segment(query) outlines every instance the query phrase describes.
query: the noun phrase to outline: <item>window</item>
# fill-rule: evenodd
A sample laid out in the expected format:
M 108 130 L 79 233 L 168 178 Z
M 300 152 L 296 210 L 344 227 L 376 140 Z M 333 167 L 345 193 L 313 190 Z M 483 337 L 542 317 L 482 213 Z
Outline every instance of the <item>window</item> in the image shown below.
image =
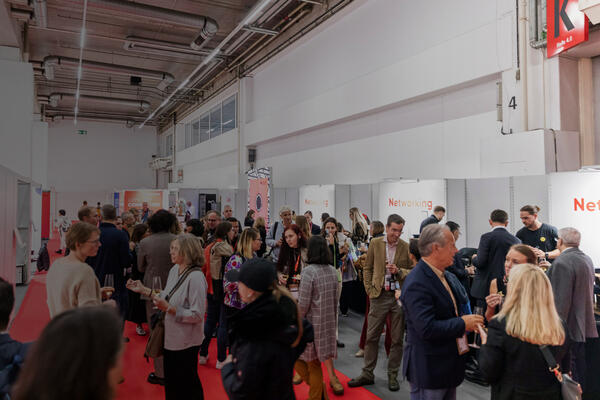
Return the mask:
M 171 134 L 166 136 L 166 142 L 165 147 L 166 147 L 165 151 L 165 155 L 168 157 L 173 155 L 173 135 Z
M 222 132 L 224 133 L 236 128 L 236 122 L 237 118 L 236 113 L 237 112 L 236 107 L 236 95 L 234 95 L 224 101 L 222 107 Z
M 206 141 L 210 139 L 210 135 L 209 130 L 210 130 L 209 119 L 209 114 L 207 113 L 201 117 L 200 122 L 200 142 L 202 142 Z
M 199 127 L 200 123 L 198 119 L 192 123 L 192 138 L 191 145 L 193 146 L 199 143 L 200 141 L 200 131 Z
M 221 104 L 210 110 L 210 138 L 216 137 L 217 136 L 221 134 L 221 127 L 222 129 L 221 122 L 222 122 L 221 117 Z

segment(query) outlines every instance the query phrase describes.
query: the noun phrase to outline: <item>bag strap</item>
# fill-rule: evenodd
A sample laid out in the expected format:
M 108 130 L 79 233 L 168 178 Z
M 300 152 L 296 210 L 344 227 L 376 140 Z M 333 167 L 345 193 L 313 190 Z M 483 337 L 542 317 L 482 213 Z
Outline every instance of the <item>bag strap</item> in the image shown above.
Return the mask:
M 559 365 L 552 354 L 547 345 L 540 345 L 539 347 L 542 354 L 546 362 L 549 369 L 555 376 L 561 384 L 563 380 Z
M 199 271 L 202 270 L 198 267 L 194 266 L 190 267 L 189 266 L 179 278 L 176 284 L 170 292 L 165 298 L 167 302 L 172 296 L 179 288 L 190 273 L 197 270 Z

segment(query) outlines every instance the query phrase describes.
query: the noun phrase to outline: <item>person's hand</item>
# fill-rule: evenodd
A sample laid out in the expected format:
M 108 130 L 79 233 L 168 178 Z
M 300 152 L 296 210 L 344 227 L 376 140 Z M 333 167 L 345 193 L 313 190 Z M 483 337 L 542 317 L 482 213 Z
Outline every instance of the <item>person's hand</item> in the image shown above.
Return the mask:
M 539 263 L 539 267 L 544 268 L 542 269 L 546 269 L 550 268 L 551 264 L 548 260 L 545 260 Z
M 136 293 L 142 293 L 144 290 L 144 285 L 139 280 L 135 280 L 129 279 L 126 284 L 127 289 L 128 289 Z
M 488 308 L 494 308 L 501 304 L 503 300 L 503 296 L 500 294 L 490 294 L 485 298 Z
M 282 245 L 283 241 L 283 239 L 280 239 L 276 242 L 275 247 L 280 247 Z
M 130 240 L 129 245 L 130 251 L 133 251 L 135 248 L 135 243 L 131 241 Z
M 170 305 L 164 298 L 157 296 L 153 296 L 152 299 L 154 305 L 159 309 L 163 311 L 166 311 L 170 306 Z
M 469 332 L 474 332 L 478 325 L 485 323 L 484 322 L 484 317 L 480 315 L 475 314 L 471 314 L 469 315 L 464 315 L 461 317 L 465 323 L 465 330 Z
M 478 332 L 480 335 L 481 340 L 481 344 L 484 345 L 487 343 L 487 338 L 488 336 L 486 331 L 483 325 L 479 325 L 478 328 Z
M 477 254 L 473 254 L 471 258 L 471 260 L 475 259 L 477 256 Z
M 329 233 L 327 236 L 327 241 L 329 245 L 333 245 L 334 243 L 334 237 L 333 233 Z
M 398 267 L 394 264 L 387 264 L 386 267 L 389 273 L 393 275 L 393 274 L 397 274 L 399 271 Z
M 101 290 L 101 295 L 103 300 L 107 300 L 111 298 L 115 290 L 113 287 L 102 287 Z
M 545 252 L 542 250 L 538 248 L 533 248 L 532 246 L 532 249 L 537 257 L 540 258 L 545 258 Z
M 278 273 L 278 280 L 280 285 L 282 286 L 286 286 L 288 278 L 288 276 L 280 273 Z
M 470 267 L 465 267 L 466 271 L 470 274 L 468 275 L 474 275 L 475 273 L 475 267 L 473 266 L 468 266 Z

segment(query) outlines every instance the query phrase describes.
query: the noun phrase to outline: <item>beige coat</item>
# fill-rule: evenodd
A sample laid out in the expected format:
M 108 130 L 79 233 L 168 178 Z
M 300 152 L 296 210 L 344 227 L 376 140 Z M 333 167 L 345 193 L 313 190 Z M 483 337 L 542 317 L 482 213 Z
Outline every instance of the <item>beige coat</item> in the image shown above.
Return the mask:
M 386 253 L 384 237 L 378 237 L 371 241 L 368 249 L 366 261 L 363 270 L 364 284 L 366 292 L 370 298 L 375 298 L 379 297 L 384 286 L 386 267 Z M 413 267 L 412 263 L 409 256 L 409 245 L 404 240 L 399 239 L 394 259 L 394 264 L 400 269 L 396 277 L 402 286 L 404 280 Z
M 225 241 L 219 241 L 214 244 L 211 249 L 210 256 L 210 268 L 211 278 L 217 280 L 223 280 L 224 263 L 222 263 L 222 257 L 226 257 L 228 261 L 233 253 L 233 249 L 231 245 Z

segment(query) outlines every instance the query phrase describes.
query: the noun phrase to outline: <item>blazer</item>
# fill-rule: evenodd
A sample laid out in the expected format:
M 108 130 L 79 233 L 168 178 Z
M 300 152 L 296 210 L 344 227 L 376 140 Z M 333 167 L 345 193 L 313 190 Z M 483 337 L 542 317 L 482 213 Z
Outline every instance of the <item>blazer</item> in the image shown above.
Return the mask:
M 363 276 L 364 284 L 367 295 L 371 298 L 375 298 L 379 297 L 384 286 L 386 270 L 386 244 L 383 237 L 379 237 L 371 240 L 367 254 L 367 259 L 363 269 Z M 409 244 L 398 238 L 398 243 L 394 259 L 394 263 L 400 270 L 396 277 L 402 286 L 404 280 L 413 267 L 409 257 Z
M 486 380 L 492 385 L 491 400 L 558 400 L 562 399 L 560 385 L 554 375 L 549 369 L 538 346 L 510 336 L 506 332 L 506 322 L 493 318 L 488 325 L 488 336 L 487 343 L 480 348 L 479 355 L 479 363 L 481 371 Z M 556 360 L 561 366 L 561 371 L 570 371 L 570 366 L 564 367 L 568 362 L 567 352 L 568 344 L 550 348 Z
M 466 355 L 459 356 L 456 338 L 462 337 L 465 332 L 465 322 L 456 315 L 452 298 L 438 277 L 431 268 L 424 260 L 420 260 L 406 279 L 402 288 L 401 299 L 406 320 L 406 336 L 402 372 L 411 384 L 424 389 L 440 389 L 457 387 L 464 380 Z
M 515 244 L 522 243 L 519 239 L 507 231 L 504 227 L 500 227 L 482 235 L 480 241 L 477 256 L 473 260 L 473 264 L 476 268 L 475 276 L 471 288 L 471 295 L 476 298 L 483 299 L 489 294 L 489 290 L 490 282 L 496 278 L 500 281 L 504 278 L 505 270 L 504 266 L 506 255 L 510 247 Z
M 170 269 L 175 265 L 171 262 L 170 251 L 170 243 L 177 237 L 173 234 L 165 232 L 160 232 L 145 238 L 139 243 L 138 258 L 138 270 L 144 274 L 144 279 L 143 284 L 147 287 L 152 288 L 153 277 L 158 276 L 161 278 L 161 282 L 164 290 Z
M 557 312 L 562 320 L 566 321 L 570 339 L 576 342 L 585 342 L 587 338 L 594 338 L 598 337 L 594 315 L 593 287 L 594 283 L 594 269 L 592 260 L 578 248 L 573 247 L 565 250 L 555 259 L 547 274 L 552 285 Z
M 312 223 L 311 228 L 311 234 L 314 235 L 319 235 L 321 232 L 321 227 L 318 225 L 314 223 Z
M 432 224 L 437 224 L 440 222 L 439 221 L 436 216 L 432 214 L 421 222 L 419 232 L 420 234 L 426 226 Z

